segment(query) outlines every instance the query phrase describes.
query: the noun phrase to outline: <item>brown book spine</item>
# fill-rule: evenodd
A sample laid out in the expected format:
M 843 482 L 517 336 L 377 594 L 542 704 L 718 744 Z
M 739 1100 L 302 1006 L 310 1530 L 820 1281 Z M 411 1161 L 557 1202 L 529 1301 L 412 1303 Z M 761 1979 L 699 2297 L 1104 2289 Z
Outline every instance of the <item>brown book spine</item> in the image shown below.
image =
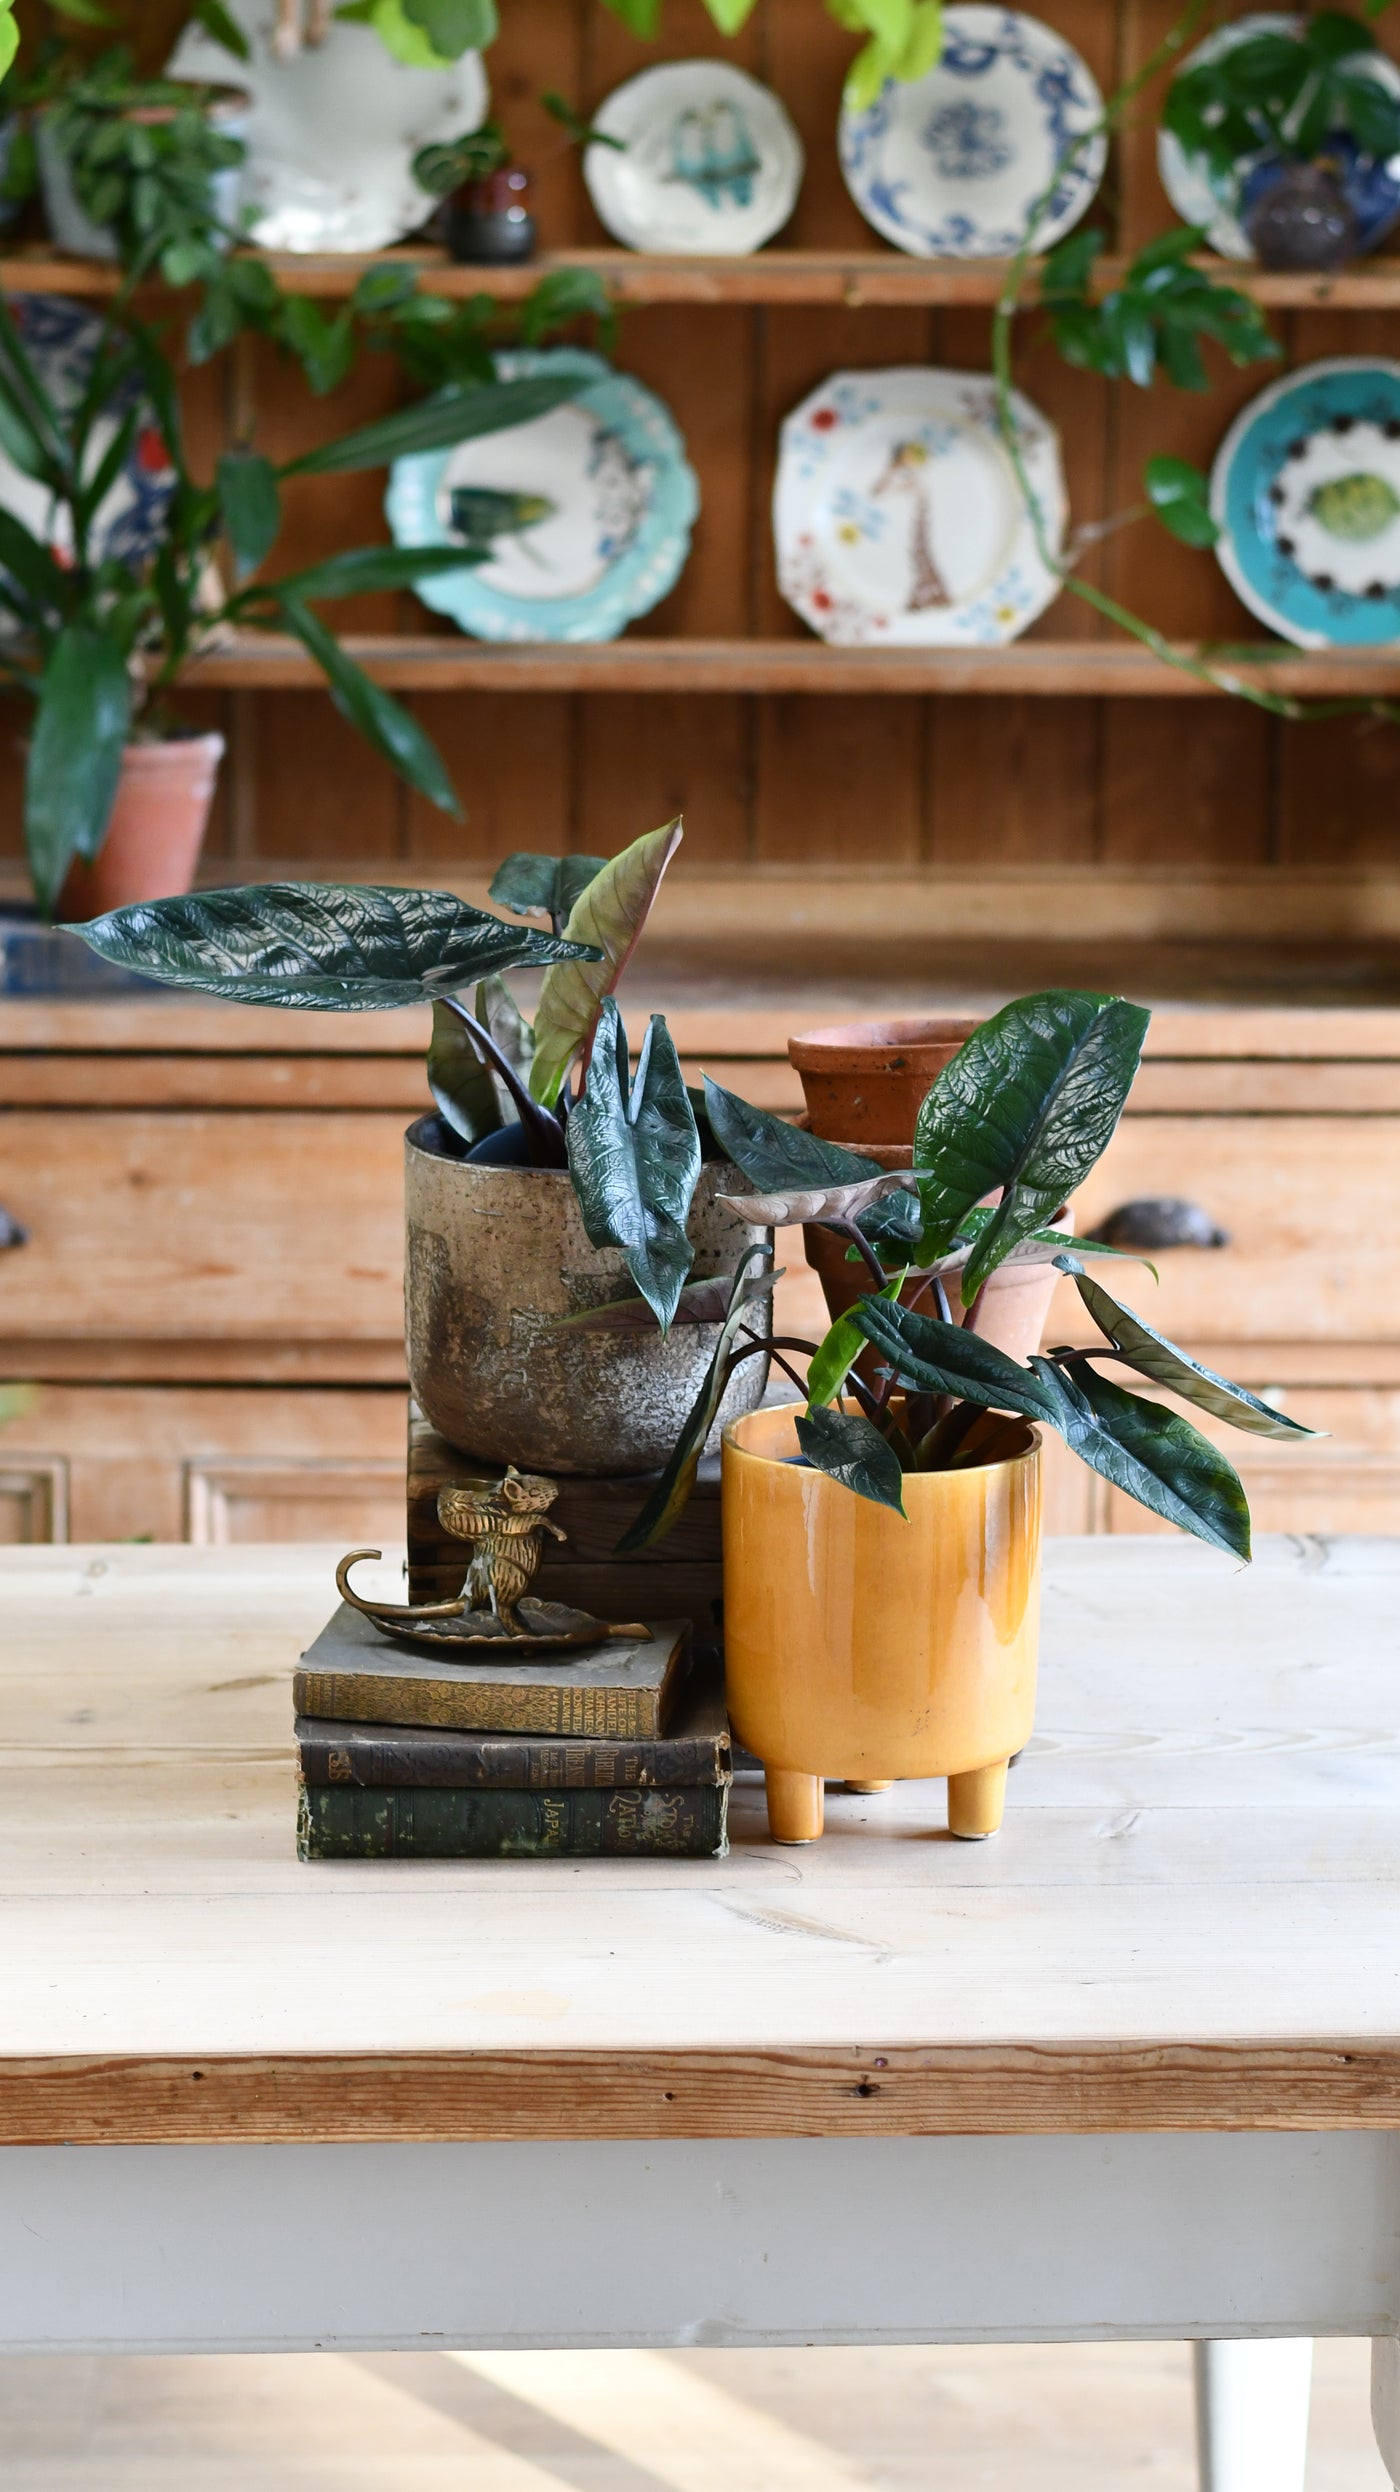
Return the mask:
M 501 1732 L 530 1737 L 561 1737 L 624 1740 L 656 1739 L 661 1733 L 661 1691 L 580 1685 L 549 1687 L 380 1676 L 366 1670 L 345 1673 L 301 1667 L 294 1675 L 294 1703 L 297 1714 L 332 1720 L 400 1724 L 448 1730 Z
M 516 1740 L 299 1718 L 296 1724 L 299 1763 L 304 1780 L 313 1786 L 345 1786 L 363 1789 L 422 1788 L 532 1790 L 603 1790 L 712 1785 L 730 1778 L 731 1752 L 727 1736 L 678 1737 L 650 1742 Z

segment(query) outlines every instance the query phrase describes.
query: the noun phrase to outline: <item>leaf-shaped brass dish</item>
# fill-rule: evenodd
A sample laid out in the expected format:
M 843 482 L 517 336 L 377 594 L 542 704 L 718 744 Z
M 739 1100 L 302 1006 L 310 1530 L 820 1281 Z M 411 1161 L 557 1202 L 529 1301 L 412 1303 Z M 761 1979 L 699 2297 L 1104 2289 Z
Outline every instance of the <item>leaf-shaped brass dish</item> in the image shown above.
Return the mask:
M 590 1648 L 605 1640 L 648 1640 L 652 1628 L 640 1622 L 610 1623 L 567 1605 L 524 1597 L 515 1606 L 526 1632 L 514 1633 L 489 1610 L 467 1610 L 463 1600 L 413 1606 L 373 1602 L 359 1595 L 350 1585 L 349 1570 L 363 1559 L 379 1559 L 381 1551 L 363 1548 L 346 1554 L 337 1567 L 336 1581 L 343 1600 L 370 1618 L 380 1631 L 397 1643 L 450 1660 L 490 1656 L 507 1663 L 524 1662 L 543 1655 Z

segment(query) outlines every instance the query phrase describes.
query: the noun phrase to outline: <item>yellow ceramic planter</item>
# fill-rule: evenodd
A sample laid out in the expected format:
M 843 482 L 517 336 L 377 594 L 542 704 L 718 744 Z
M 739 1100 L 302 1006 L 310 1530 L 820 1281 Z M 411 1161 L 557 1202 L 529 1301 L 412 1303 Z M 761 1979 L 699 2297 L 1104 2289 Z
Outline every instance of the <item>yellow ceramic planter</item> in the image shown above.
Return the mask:
M 992 1465 L 905 1477 L 906 1520 L 791 1460 L 798 1452 L 796 1405 L 758 1410 L 729 1424 L 723 1435 L 724 1613 L 728 1704 L 736 1735 L 765 1765 L 770 1832 L 778 1841 L 808 1841 L 822 1834 L 824 1779 L 875 1789 L 894 1779 L 947 1776 L 949 1828 L 970 1839 L 995 1833 L 1000 1826 L 1008 1760 L 1026 1744 L 1033 1722 L 1039 1619 L 1040 1476 L 1038 1440 L 1028 1428 L 1024 1452 Z

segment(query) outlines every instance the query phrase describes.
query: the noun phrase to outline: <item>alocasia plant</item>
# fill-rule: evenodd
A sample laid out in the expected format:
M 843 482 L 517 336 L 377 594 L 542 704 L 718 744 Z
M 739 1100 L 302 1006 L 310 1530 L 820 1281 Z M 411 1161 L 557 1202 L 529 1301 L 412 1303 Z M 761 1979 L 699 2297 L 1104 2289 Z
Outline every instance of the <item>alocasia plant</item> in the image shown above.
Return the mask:
M 702 1098 L 688 1090 L 665 1019 L 654 1015 L 634 1071 L 613 990 L 681 836 L 673 822 L 607 861 L 513 855 L 497 873 L 489 896 L 551 929 L 534 932 L 441 894 L 290 884 L 142 904 L 73 929 L 105 958 L 168 983 L 250 1002 L 346 1011 L 428 1000 L 435 1008 L 427 1075 L 438 1110 L 437 1149 L 475 1162 L 568 1169 L 592 1244 L 622 1249 L 637 1295 L 566 1319 L 572 1326 L 623 1330 L 705 1323 L 716 1333 L 708 1371 L 664 1473 L 620 1545 L 625 1552 L 652 1544 L 677 1520 L 735 1368 L 757 1355 L 776 1360 L 805 1395 L 801 1458 L 861 1496 L 903 1512 L 904 1475 L 992 1460 L 1032 1422 L 1054 1428 L 1089 1467 L 1159 1516 L 1238 1557 L 1249 1557 L 1250 1523 L 1243 1486 L 1225 1456 L 1180 1413 L 1126 1388 L 1104 1366 L 1142 1377 L 1187 1405 L 1253 1435 L 1295 1440 L 1311 1433 L 1174 1345 L 1084 1268 L 1116 1251 L 1050 1225 L 1108 1146 L 1133 1083 L 1150 1014 L 1122 997 L 1060 989 L 1018 998 L 979 1026 L 931 1087 L 919 1114 L 910 1169 L 886 1171 L 707 1080 Z M 771 1249 L 750 1249 L 734 1274 L 694 1274 L 687 1216 L 705 1155 L 738 1170 L 726 1200 L 752 1226 L 813 1221 L 844 1237 L 871 1287 L 818 1343 L 775 1334 L 762 1311 L 774 1284 Z M 1101 1340 L 1014 1360 L 979 1333 L 987 1283 L 1005 1264 L 1049 1263 L 1072 1279 Z M 512 965 L 545 968 L 532 1032 L 500 975 Z M 872 1345 L 883 1364 L 871 1383 L 858 1366 Z M 459 1000 L 475 980 L 474 1010 Z

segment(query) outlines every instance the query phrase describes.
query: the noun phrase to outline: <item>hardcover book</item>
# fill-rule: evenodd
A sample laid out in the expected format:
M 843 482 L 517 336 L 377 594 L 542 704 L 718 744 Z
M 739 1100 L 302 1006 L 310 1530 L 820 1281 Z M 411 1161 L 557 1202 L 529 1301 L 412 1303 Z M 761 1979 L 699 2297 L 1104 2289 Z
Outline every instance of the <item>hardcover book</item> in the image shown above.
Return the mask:
M 654 1625 L 647 1641 L 620 1640 L 504 1666 L 493 1654 L 474 1660 L 449 1661 L 391 1644 L 367 1617 L 343 1603 L 306 1653 L 293 1678 L 296 1714 L 339 1723 L 360 1722 L 549 1738 L 566 1737 L 618 1740 L 656 1739 L 666 1735 L 684 1674 L 690 1632 L 688 1621 L 672 1619 Z
M 302 1784 L 299 1791 L 298 1856 L 303 1860 L 406 1858 L 495 1858 L 620 1855 L 710 1858 L 727 1850 L 728 1783 L 677 1790 L 655 1789 L 550 1791 L 437 1789 L 363 1789 Z
M 296 1724 L 299 1768 L 307 1785 L 371 1789 L 589 1790 L 683 1788 L 727 1782 L 733 1766 L 721 1675 L 713 1663 L 696 1662 L 679 1693 L 669 1735 L 659 1739 L 528 1738 L 300 1717 Z

